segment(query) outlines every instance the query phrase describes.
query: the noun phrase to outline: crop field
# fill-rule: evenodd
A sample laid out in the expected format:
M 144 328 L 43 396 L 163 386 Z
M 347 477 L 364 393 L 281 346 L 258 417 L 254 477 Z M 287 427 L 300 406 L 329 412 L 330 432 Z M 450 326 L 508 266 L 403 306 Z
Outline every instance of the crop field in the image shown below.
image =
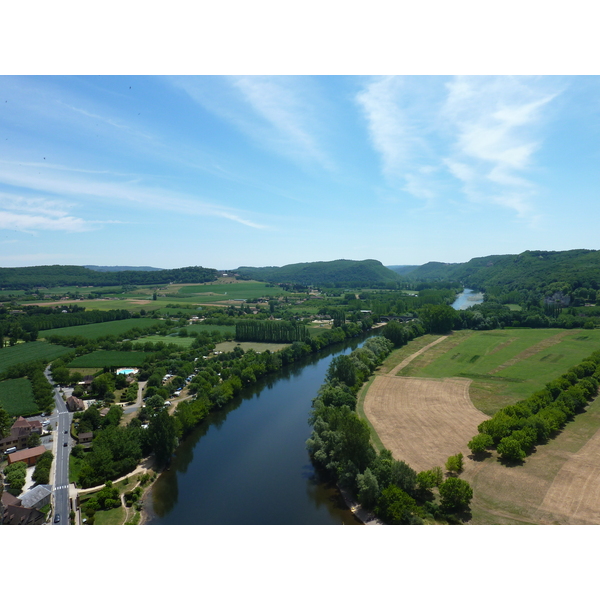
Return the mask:
M 68 327 L 45 330 L 41 330 L 38 335 L 42 337 L 53 335 L 68 336 L 81 336 L 90 339 L 96 339 L 103 336 L 112 335 L 118 336 L 135 327 L 142 329 L 158 323 L 155 319 L 145 318 L 137 318 L 133 319 L 128 319 Z
M 59 345 L 52 345 L 46 342 L 40 341 L 35 342 L 22 343 L 11 347 L 0 349 L 0 373 L 6 370 L 10 367 L 20 363 L 24 363 L 39 360 L 44 360 L 49 362 L 73 350 Z
M 600 333 L 593 330 L 506 330 L 483 332 L 461 331 L 439 338 L 436 344 L 415 344 L 419 339 L 392 354 L 363 393 L 364 401 L 363 409 L 378 437 L 397 459 L 405 460 L 417 471 L 443 465 L 448 457 L 461 451 L 465 458 L 465 466 L 461 476 L 473 486 L 474 496 L 471 505 L 471 524 L 600 524 L 600 400 L 596 398 L 585 411 L 575 416 L 557 436 L 540 446 L 519 465 L 507 467 L 499 461 L 495 451 L 490 451 L 485 459 L 475 459 L 466 445 L 477 432 L 477 424 L 500 407 L 525 397 L 585 358 L 600 347 Z
M 123 367 L 138 367 L 142 365 L 146 357 L 149 353 L 138 351 L 125 352 L 123 351 L 108 351 L 100 350 L 78 357 L 67 366 L 74 369 L 83 368 Z
M 27 415 L 37 413 L 39 410 L 35 402 L 30 381 L 25 378 L 7 380 L 0 382 L 0 406 L 4 408 L 11 416 Z

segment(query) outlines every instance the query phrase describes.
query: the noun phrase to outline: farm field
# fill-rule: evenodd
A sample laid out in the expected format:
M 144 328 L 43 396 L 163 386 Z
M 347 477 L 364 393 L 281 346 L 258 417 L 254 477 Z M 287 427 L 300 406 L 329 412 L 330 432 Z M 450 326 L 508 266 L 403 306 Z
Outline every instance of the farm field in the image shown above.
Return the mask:
M 235 325 L 206 325 L 202 323 L 187 326 L 188 328 L 188 332 L 196 331 L 200 333 L 201 332 L 209 332 L 217 331 L 223 335 L 228 334 L 235 335 Z
M 471 378 L 470 397 L 476 408 L 491 416 L 500 408 L 524 398 L 539 389 L 600 348 L 600 330 L 528 329 L 468 331 L 455 332 L 433 349 L 415 360 L 397 373 L 401 376 L 432 377 L 442 378 L 463 377 Z
M 485 391 L 495 397 L 480 403 L 491 411 L 527 396 L 527 384 L 535 391 L 599 348 L 598 332 L 587 330 L 509 330 L 485 332 L 455 332 L 417 356 L 415 344 L 411 363 L 401 365 L 409 352 L 408 346 L 393 353 L 361 395 L 364 399 L 364 411 L 381 442 L 392 451 L 395 458 L 404 460 L 418 471 L 444 465 L 447 457 L 461 452 L 465 457 L 465 466 L 461 476 L 474 487 L 470 524 L 600 524 L 600 401 L 597 397 L 582 413 L 566 424 L 565 428 L 545 445 L 541 445 L 519 465 L 508 467 L 499 462 L 494 450 L 483 460 L 475 460 L 466 444 L 477 432 L 477 424 L 488 417 L 473 400 L 475 388 L 483 378 L 487 378 Z M 440 377 L 431 377 L 432 372 L 438 372 Z M 502 375 L 505 380 L 493 380 Z M 401 377 L 394 376 L 397 368 Z M 410 371 L 411 377 L 401 375 Z
M 132 352 L 99 350 L 76 358 L 67 366 L 72 369 L 87 368 L 120 367 L 137 367 L 141 366 L 145 359 L 150 353 L 131 351 Z
M 36 414 L 40 411 L 35 402 L 30 381 L 25 378 L 7 380 L 0 382 L 0 405 L 12 416 Z
M 143 329 L 158 323 L 155 319 L 147 318 L 136 318 L 134 319 L 128 319 L 83 325 L 44 330 L 40 330 L 38 335 L 41 338 L 52 335 L 69 336 L 81 336 L 88 339 L 96 339 L 103 336 L 114 335 L 118 336 L 135 327 Z
M 226 283 L 184 284 L 180 286 L 171 286 L 167 293 L 173 293 L 177 287 L 177 294 L 182 296 L 189 295 L 203 295 L 208 294 L 225 296 L 229 299 L 245 298 L 252 299 L 260 297 L 273 296 L 283 296 L 292 294 L 278 287 L 274 287 L 267 284 L 255 281 L 243 281 L 245 282 Z
M 52 345 L 46 342 L 40 341 L 23 343 L 10 347 L 0 349 L 0 373 L 6 370 L 10 367 L 19 364 L 38 360 L 51 361 L 73 350 L 59 345 Z

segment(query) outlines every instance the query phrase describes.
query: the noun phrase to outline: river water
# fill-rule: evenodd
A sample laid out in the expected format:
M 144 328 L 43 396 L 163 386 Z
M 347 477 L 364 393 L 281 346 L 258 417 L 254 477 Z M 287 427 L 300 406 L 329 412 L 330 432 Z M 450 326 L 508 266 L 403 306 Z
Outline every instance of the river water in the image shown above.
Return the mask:
M 479 292 L 475 292 L 472 289 L 464 288 L 462 293 L 459 294 L 454 302 L 451 306 L 456 310 L 463 310 L 468 308 L 474 305 L 479 304 L 483 302 L 483 293 Z
M 312 355 L 265 378 L 245 391 L 224 410 L 211 414 L 178 448 L 169 471 L 163 473 L 153 485 L 151 497 L 147 503 L 150 516 L 149 524 L 179 525 L 194 524 L 238 525 L 247 524 L 360 524 L 343 502 L 336 488 L 323 481 L 311 464 L 305 443 L 312 431 L 307 422 L 312 400 L 323 383 L 327 369 L 332 359 L 340 354 L 347 354 L 364 343 L 363 337 Z

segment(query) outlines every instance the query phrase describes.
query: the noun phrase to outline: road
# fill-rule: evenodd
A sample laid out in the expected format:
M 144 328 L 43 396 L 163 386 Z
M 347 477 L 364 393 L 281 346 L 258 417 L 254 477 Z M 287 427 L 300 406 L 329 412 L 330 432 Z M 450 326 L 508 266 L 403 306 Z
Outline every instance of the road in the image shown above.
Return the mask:
M 54 392 L 56 408 L 50 420 L 55 433 L 54 483 L 53 491 L 54 497 L 54 516 L 61 515 L 60 523 L 55 523 L 53 518 L 53 524 L 68 525 L 70 509 L 69 500 L 69 457 L 71 446 L 70 428 L 72 416 L 67 409 L 59 388 L 55 387 Z M 55 383 L 51 377 L 49 365 L 43 374 L 54 387 Z M 67 447 L 63 446 L 66 441 Z

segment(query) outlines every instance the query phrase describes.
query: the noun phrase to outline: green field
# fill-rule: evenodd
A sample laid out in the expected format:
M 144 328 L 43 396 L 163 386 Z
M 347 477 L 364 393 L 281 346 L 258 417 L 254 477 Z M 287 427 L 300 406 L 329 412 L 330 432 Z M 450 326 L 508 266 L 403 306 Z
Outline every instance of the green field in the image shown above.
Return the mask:
M 0 382 L 0 405 L 12 416 L 36 414 L 39 410 L 35 402 L 30 381 L 25 378 L 7 380 Z
M 244 298 L 251 299 L 260 297 L 289 295 L 291 293 L 285 291 L 278 287 L 268 286 L 268 284 L 252 281 L 247 282 L 223 284 L 224 283 L 189 285 L 181 286 L 177 294 L 181 296 L 210 295 L 215 295 L 222 296 L 226 299 L 240 299 Z
M 138 342 L 151 342 L 153 343 L 162 342 L 166 344 L 176 344 L 182 347 L 186 348 L 190 348 L 195 338 L 191 337 L 181 337 L 177 335 L 167 336 L 162 336 L 156 335 L 154 336 L 150 336 L 138 339 Z
M 223 352 L 228 352 L 233 351 L 236 347 L 240 347 L 245 351 L 251 349 L 257 352 L 262 352 L 269 350 L 272 352 L 276 352 L 290 346 L 290 344 L 282 343 L 272 343 L 250 342 L 239 342 L 232 341 L 228 342 L 224 342 L 217 344 L 215 350 Z
M 217 331 L 222 334 L 235 334 L 235 325 L 207 325 L 201 323 L 188 326 L 188 332 L 196 331 L 200 333 L 201 332 L 208 332 Z
M 35 342 L 22 343 L 11 347 L 6 347 L 0 350 L 0 373 L 15 365 L 32 361 L 43 360 L 49 362 L 73 350 L 59 345 L 52 345 L 46 342 L 37 341 Z
M 38 334 L 40 338 L 52 335 L 67 336 L 81 336 L 87 339 L 96 339 L 103 336 L 112 335 L 118 336 L 135 327 L 142 329 L 152 326 L 158 323 L 155 319 L 147 318 L 134 318 L 128 319 L 68 327 L 42 330 Z
M 111 367 L 137 367 L 141 366 L 145 359 L 150 353 L 131 351 L 133 352 L 113 351 L 108 351 L 100 350 L 78 357 L 67 366 L 70 368 L 85 368 L 92 367 L 96 368 Z
M 487 414 L 492 414 L 502 407 L 524 399 L 532 393 L 544 387 L 546 383 L 558 377 L 600 348 L 600 330 L 524 329 L 480 331 L 462 331 L 453 333 L 450 337 L 405 367 L 398 375 L 407 376 L 444 378 L 449 377 L 466 377 L 473 380 L 470 389 L 470 396 L 475 406 Z

